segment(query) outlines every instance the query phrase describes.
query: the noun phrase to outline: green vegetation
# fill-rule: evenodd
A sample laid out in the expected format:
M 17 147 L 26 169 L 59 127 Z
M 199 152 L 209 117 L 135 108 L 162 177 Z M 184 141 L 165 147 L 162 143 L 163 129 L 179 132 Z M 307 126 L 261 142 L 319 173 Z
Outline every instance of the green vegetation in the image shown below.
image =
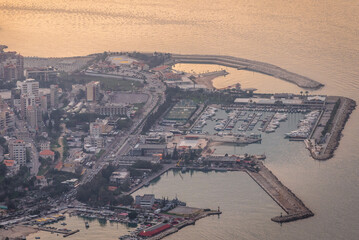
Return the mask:
M 183 99 L 178 102 L 177 102 L 175 106 L 173 106 L 171 110 L 166 114 L 165 119 L 172 120 L 176 120 L 178 125 L 179 124 L 182 123 L 182 124 L 186 123 L 196 110 L 197 109 L 197 105 L 191 100 L 187 100 Z
M 6 154 L 8 153 L 8 145 L 6 139 L 0 136 L 0 147 L 2 147 L 4 151 L 3 153 Z
M 19 172 L 14 176 L 10 177 L 6 177 L 6 168 L 2 162 L 0 165 L 0 202 L 11 202 L 11 200 L 17 198 L 25 196 L 27 190 L 28 190 L 32 189 L 34 185 L 35 177 L 30 177 L 30 172 L 28 168 L 24 166 L 20 168 Z
M 175 88 L 167 88 L 166 93 L 166 94 L 171 96 L 173 100 L 174 99 L 189 99 L 195 102 L 195 103 L 216 104 L 233 104 L 233 103 L 235 99 L 236 98 L 240 96 L 237 94 L 232 94 L 229 92 L 223 91 L 219 91 L 209 92 L 202 89 L 201 89 L 197 91 L 189 91 L 181 90 L 181 89 L 177 87 Z
M 164 61 L 170 57 L 169 54 L 156 54 L 158 53 L 152 54 L 150 55 L 137 52 L 132 52 L 134 53 L 128 53 L 129 57 L 135 58 L 143 61 L 151 68 L 161 65 L 165 62 Z
M 9 89 L 9 90 L 16 87 L 16 81 L 10 81 L 4 82 L 6 81 L 0 81 L 0 89 Z
M 124 119 L 120 119 L 120 120 L 116 122 L 116 129 L 119 130 L 126 129 L 130 128 L 132 124 L 132 120 L 131 119 L 127 119 L 128 118 Z
M 101 87 L 103 90 L 110 91 L 128 91 L 137 90 L 143 87 L 143 83 L 139 81 L 127 80 L 118 78 L 106 77 L 89 76 L 85 75 L 70 75 L 68 76 L 64 76 L 63 78 L 64 80 L 69 82 L 72 84 L 77 83 L 81 84 L 85 84 L 92 81 L 98 81 L 101 83 Z
M 79 187 L 77 195 L 77 200 L 81 201 L 95 207 L 109 205 L 120 205 L 118 204 L 128 205 L 132 204 L 133 200 L 132 196 L 121 196 L 121 191 L 118 189 L 114 191 L 110 191 L 108 188 L 110 185 L 110 177 L 112 173 L 115 169 L 114 166 L 110 165 L 94 177 L 92 181 Z
M 56 169 L 52 169 L 47 172 L 45 176 L 47 177 L 51 177 L 53 182 L 52 181 L 52 185 L 43 188 L 42 190 L 49 194 L 50 196 L 55 197 L 60 196 L 64 193 L 70 190 L 70 186 L 61 183 L 64 181 L 69 180 L 67 179 L 79 178 L 79 175 L 73 173 L 55 170 Z
M 69 155 L 69 151 L 68 151 L 69 149 L 67 141 L 65 137 L 62 139 L 63 143 L 63 160 L 62 158 L 63 162 Z
M 333 126 L 333 121 L 336 114 L 339 108 L 341 102 L 340 99 L 338 99 L 332 111 L 329 119 L 324 128 L 322 132 L 322 136 L 323 136 L 327 133 L 330 132 Z
M 137 216 L 138 215 L 136 211 L 131 211 L 128 215 L 129 219 L 132 220 L 136 218 Z
M 146 121 L 142 130 L 142 133 L 140 134 L 144 134 L 148 131 L 149 131 L 152 126 L 162 114 L 164 114 L 167 109 L 171 106 L 172 102 L 171 103 L 171 98 L 169 94 L 166 94 L 166 98 L 163 104 L 159 106 L 157 111 L 155 113 L 151 113 L 146 120 Z
M 52 164 L 52 160 L 49 158 L 45 159 L 41 157 L 40 156 L 39 161 L 41 164 L 39 168 L 38 174 L 36 175 L 40 176 L 45 175 L 49 170 Z

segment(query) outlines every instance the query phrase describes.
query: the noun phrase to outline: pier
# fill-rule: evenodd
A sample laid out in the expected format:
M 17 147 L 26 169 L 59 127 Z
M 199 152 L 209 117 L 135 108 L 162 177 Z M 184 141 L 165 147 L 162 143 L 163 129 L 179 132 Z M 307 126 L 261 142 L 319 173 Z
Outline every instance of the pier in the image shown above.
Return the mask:
M 312 157 L 317 160 L 325 160 L 329 159 L 334 156 L 334 152 L 339 144 L 340 139 L 342 135 L 341 133 L 344 128 L 347 121 L 349 117 L 352 112 L 356 107 L 356 102 L 351 99 L 343 97 L 329 97 L 332 104 L 338 100 L 340 100 L 340 104 L 338 108 L 332 121 L 330 130 L 328 131 L 328 135 L 325 143 L 318 147 L 318 143 L 321 142 L 323 127 L 325 125 L 326 125 L 329 119 L 329 116 L 323 117 L 324 113 L 320 116 L 309 138 L 305 143 L 310 152 Z M 322 127 L 319 127 L 320 124 Z M 332 110 L 331 108 L 330 114 Z
M 304 203 L 289 189 L 281 183 L 275 175 L 267 168 L 261 162 L 257 161 L 257 165 L 261 168 L 259 172 L 246 171 L 249 176 L 279 205 L 288 215 L 282 215 L 271 218 L 272 221 L 280 223 L 294 221 L 314 216 L 314 213 L 304 205 Z
M 49 228 L 47 227 L 39 227 L 35 228 L 35 229 L 43 231 L 47 231 L 47 232 L 63 234 L 63 237 L 67 237 L 72 235 L 80 231 L 81 230 L 74 230 L 74 231 L 66 229 Z
M 145 179 L 142 183 L 137 186 L 133 188 L 129 191 L 122 194 L 129 195 L 135 192 L 144 186 L 150 183 L 151 181 L 160 176 L 169 170 L 175 167 L 176 165 L 176 163 L 172 163 L 174 164 L 166 164 L 163 169 L 151 176 Z
M 325 85 L 316 81 L 304 76 L 294 73 L 288 71 L 284 69 L 274 65 L 262 62 L 256 61 L 240 58 L 228 56 L 214 55 L 190 55 L 172 54 L 171 56 L 175 63 L 184 63 L 207 64 L 215 64 L 235 68 L 239 70 L 244 70 L 253 71 L 261 73 L 275 77 L 295 84 L 302 88 L 313 89 L 318 89 Z
M 243 135 L 244 136 L 235 136 L 231 135 L 225 136 L 212 135 L 208 134 L 192 134 L 189 136 L 205 139 L 209 140 L 208 141 L 220 143 L 235 144 L 249 144 L 261 142 L 262 139 L 260 138 L 251 138 L 247 136 Z

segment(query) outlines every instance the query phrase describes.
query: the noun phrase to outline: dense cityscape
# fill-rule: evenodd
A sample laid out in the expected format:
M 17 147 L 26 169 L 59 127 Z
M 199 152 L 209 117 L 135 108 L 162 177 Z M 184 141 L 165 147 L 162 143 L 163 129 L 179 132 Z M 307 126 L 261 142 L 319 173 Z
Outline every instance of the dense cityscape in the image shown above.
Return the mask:
M 160 239 L 206 216 L 222 214 L 221 209 L 195 208 L 176 198 L 170 199 L 152 194 L 134 195 L 137 190 L 146 186 L 167 171 L 172 170 L 184 173 L 188 171 L 244 171 L 276 201 L 286 214 L 275 217 L 271 221 L 282 223 L 311 217 L 315 214 L 271 172 L 263 163 L 266 156 L 263 152 L 243 153 L 238 155 L 218 154 L 215 149 L 222 145 L 240 145 L 261 144 L 285 122 L 294 115 L 301 117 L 296 128 L 282 136 L 290 141 L 303 141 L 314 159 L 323 160 L 331 158 L 339 142 L 342 130 L 351 112 L 355 107 L 355 102 L 349 98 L 320 95 L 310 95 L 306 89 L 297 94 L 257 94 L 254 88 L 243 88 L 238 84 L 222 89 L 214 89 L 210 83 L 215 77 L 228 75 L 225 70 L 202 73 L 186 72 L 175 70 L 174 65 L 180 63 L 210 63 L 239 68 L 250 60 L 237 60 L 226 58 L 172 55 L 167 53 L 107 52 L 81 57 L 52 59 L 26 58 L 15 52 L 7 51 L 4 44 L 0 50 L 0 76 L 1 80 L 0 103 L 0 181 L 1 233 L 10 238 L 26 239 L 26 235 L 39 231 L 46 231 L 67 236 L 76 235 L 79 229 L 55 228 L 47 225 L 59 221 L 65 226 L 65 218 L 74 215 L 87 219 L 96 218 L 128 225 L 135 228 L 127 235 L 119 236 L 120 239 Z M 312 80 L 256 61 L 256 69 L 307 88 L 317 88 L 323 85 Z M 86 228 L 91 227 L 86 220 Z

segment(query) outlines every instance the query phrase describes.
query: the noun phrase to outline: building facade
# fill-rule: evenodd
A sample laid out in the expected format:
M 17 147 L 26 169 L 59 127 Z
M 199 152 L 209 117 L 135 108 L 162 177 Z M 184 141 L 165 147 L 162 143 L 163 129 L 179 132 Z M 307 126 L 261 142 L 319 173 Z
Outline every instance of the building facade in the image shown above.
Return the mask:
M 26 146 L 24 141 L 22 140 L 18 140 L 18 139 L 16 140 L 10 140 L 9 145 L 9 151 L 10 157 L 11 159 L 16 161 L 20 166 L 26 165 Z
M 91 83 L 86 84 L 86 93 L 87 101 L 91 102 L 95 102 L 99 100 L 100 90 L 100 82 L 96 81 L 89 82 Z

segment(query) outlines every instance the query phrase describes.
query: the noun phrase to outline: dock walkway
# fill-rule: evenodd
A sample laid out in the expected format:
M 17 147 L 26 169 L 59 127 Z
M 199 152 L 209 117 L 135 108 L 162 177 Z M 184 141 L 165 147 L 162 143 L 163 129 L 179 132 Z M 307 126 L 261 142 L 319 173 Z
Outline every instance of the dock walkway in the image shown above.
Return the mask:
M 81 230 L 77 230 L 71 231 L 73 230 L 58 229 L 54 228 L 40 227 L 36 227 L 38 228 L 34 228 L 38 230 L 45 231 L 55 233 L 63 234 L 63 237 L 67 237 L 72 235 L 80 231 Z
M 251 178 L 281 207 L 288 215 L 283 215 L 274 217 L 270 220 L 281 223 L 284 222 L 289 222 L 306 218 L 314 216 L 314 213 L 304 205 L 304 203 L 289 189 L 281 183 L 275 175 L 267 168 L 262 163 L 258 161 L 257 163 L 260 168 L 259 172 L 246 171 Z
M 135 192 L 144 186 L 150 183 L 151 181 L 160 176 L 169 170 L 175 167 L 176 165 L 176 163 L 172 163 L 174 164 L 166 164 L 162 170 L 161 170 L 157 173 L 144 180 L 142 183 L 137 186 L 133 188 L 129 191 L 122 194 L 129 195 Z

